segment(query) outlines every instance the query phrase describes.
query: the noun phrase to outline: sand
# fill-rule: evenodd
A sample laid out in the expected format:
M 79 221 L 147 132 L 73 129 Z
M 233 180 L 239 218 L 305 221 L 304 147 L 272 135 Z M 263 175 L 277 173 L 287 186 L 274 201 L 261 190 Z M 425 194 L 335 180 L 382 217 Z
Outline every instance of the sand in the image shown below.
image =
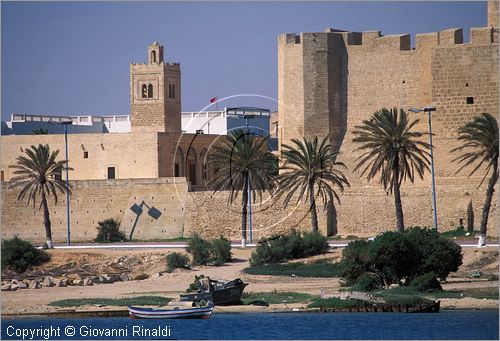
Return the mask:
M 221 266 L 200 266 L 190 270 L 177 269 L 172 273 L 164 273 L 158 277 L 158 273 L 165 270 L 164 258 L 167 253 L 180 250 L 139 249 L 129 250 L 101 250 L 89 252 L 88 250 L 50 250 L 52 261 L 37 270 L 65 271 L 69 268 L 80 268 L 98 273 L 107 273 L 119 259 L 123 259 L 123 267 L 133 273 L 148 273 L 151 277 L 145 280 L 120 282 L 90 286 L 75 286 L 7 291 L 1 293 L 2 314 L 41 314 L 68 309 L 47 306 L 51 302 L 62 299 L 99 297 L 114 298 L 142 295 L 162 295 L 176 299 L 180 298 L 179 293 L 184 292 L 195 275 L 205 274 L 214 279 L 229 279 L 240 278 L 249 284 L 244 292 L 258 292 L 285 291 L 308 293 L 319 295 L 322 289 L 338 289 L 341 285 L 339 278 L 305 278 L 278 276 L 259 276 L 247 275 L 241 271 L 249 266 L 248 261 L 252 249 L 233 249 L 234 262 Z M 498 280 L 487 280 L 488 274 L 498 274 L 498 249 L 465 249 L 464 254 L 464 264 L 457 273 L 453 274 L 444 285 L 445 290 L 498 287 Z M 442 309 L 498 309 L 498 300 L 485 300 L 466 297 L 459 299 L 441 299 Z M 305 307 L 305 303 L 291 305 L 273 305 L 269 308 L 257 307 L 220 307 L 225 311 L 257 311 L 290 310 Z M 326 258 L 339 259 L 341 251 L 337 249 L 315 258 Z M 77 309 L 88 310 L 117 309 L 112 307 L 85 306 Z M 483 278 L 472 280 L 470 274 L 477 271 L 483 272 Z

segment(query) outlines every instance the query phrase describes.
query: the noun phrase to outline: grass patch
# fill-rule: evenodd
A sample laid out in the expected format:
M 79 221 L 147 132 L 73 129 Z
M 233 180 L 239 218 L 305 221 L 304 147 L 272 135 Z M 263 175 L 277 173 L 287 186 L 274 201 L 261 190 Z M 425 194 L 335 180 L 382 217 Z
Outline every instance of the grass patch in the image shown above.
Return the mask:
M 350 300 L 342 300 L 338 298 L 329 298 L 327 299 L 318 299 L 308 305 L 308 308 L 333 309 L 331 308 L 353 308 L 364 307 L 368 305 L 365 301 L 352 299 Z
M 454 290 L 444 291 L 438 291 L 420 292 L 410 287 L 406 287 L 402 286 L 391 289 L 373 291 L 372 295 L 383 298 L 387 301 L 402 299 L 403 300 L 415 300 L 415 297 L 434 299 L 449 298 L 456 298 L 458 299 L 468 297 L 480 299 L 492 299 L 499 300 L 499 287 L 477 288 L 469 289 L 461 291 Z M 405 296 L 410 297 L 409 299 L 404 298 Z
M 127 241 L 127 242 L 134 243 L 143 243 L 152 242 L 159 243 L 178 242 L 182 242 L 187 243 L 193 238 L 180 237 L 176 237 L 178 238 L 166 238 L 168 239 L 162 238 L 156 238 L 143 240 L 135 239 Z
M 479 231 L 475 231 L 471 232 L 467 237 L 466 233 L 468 233 L 467 229 L 465 228 L 458 228 L 449 231 L 441 232 L 440 231 L 440 235 L 443 237 L 454 239 L 453 238 L 461 239 L 472 240 L 476 239 L 476 235 L 479 235 Z M 499 238 L 492 236 L 487 235 L 487 239 L 491 239 L 495 240 Z
M 254 266 L 246 268 L 243 271 L 248 274 L 255 275 L 287 276 L 308 277 L 315 277 L 326 278 L 339 277 L 338 265 L 335 263 L 329 263 L 322 260 L 306 264 L 302 262 L 271 264 L 259 266 Z
M 463 294 L 468 297 L 480 299 L 488 299 L 499 300 L 499 288 L 497 287 L 488 287 L 486 288 L 481 288 L 469 289 L 464 291 Z
M 246 304 L 256 300 L 263 301 L 269 304 L 296 303 L 299 303 L 313 301 L 319 297 L 314 295 L 309 294 L 294 292 L 271 292 L 253 293 L 244 293 L 242 299 L 243 303 Z
M 79 307 L 87 305 L 94 305 L 117 306 L 135 306 L 150 305 L 161 306 L 165 305 L 173 299 L 161 296 L 140 296 L 136 297 L 120 298 L 115 299 L 105 298 L 94 298 L 72 299 L 67 299 L 50 302 L 48 306 L 63 307 Z
M 337 236 L 332 236 L 327 239 L 330 240 L 354 240 L 363 239 L 363 238 L 353 235 L 341 236 L 335 235 Z

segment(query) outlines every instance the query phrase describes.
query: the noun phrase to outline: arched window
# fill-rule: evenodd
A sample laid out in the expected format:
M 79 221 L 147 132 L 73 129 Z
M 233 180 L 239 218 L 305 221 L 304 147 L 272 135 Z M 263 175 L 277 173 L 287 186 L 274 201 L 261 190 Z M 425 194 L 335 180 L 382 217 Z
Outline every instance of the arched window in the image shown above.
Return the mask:
M 146 98 L 148 97 L 148 93 L 147 86 L 146 84 L 143 84 L 141 88 L 141 98 Z
M 148 85 L 147 95 L 149 95 L 146 97 L 150 98 L 153 98 L 153 85 L 151 84 Z
M 174 157 L 174 176 L 176 177 L 180 177 L 184 176 L 184 153 L 181 147 L 179 146 L 176 150 Z
M 152 63 L 156 63 L 156 51 L 152 51 L 151 54 L 151 59 Z
M 191 185 L 197 185 L 197 155 L 196 150 L 192 147 L 191 146 L 187 153 L 186 160 L 186 174 L 187 180 L 191 182 Z
M 175 98 L 175 84 L 169 84 L 169 91 L 168 98 Z

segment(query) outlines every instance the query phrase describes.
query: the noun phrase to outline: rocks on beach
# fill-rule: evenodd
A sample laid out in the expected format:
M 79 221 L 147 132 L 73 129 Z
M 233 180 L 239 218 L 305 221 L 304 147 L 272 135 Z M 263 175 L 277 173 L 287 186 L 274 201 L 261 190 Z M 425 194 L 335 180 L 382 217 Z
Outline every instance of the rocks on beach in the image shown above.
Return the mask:
M 27 278 L 22 280 L 12 279 L 13 280 L 2 281 L 1 287 L 1 291 L 13 291 L 25 289 L 35 289 L 56 287 L 79 286 L 92 286 L 95 284 L 111 284 L 117 282 L 124 282 L 132 280 L 142 280 L 150 277 L 146 274 L 137 274 L 133 277 L 125 273 L 119 275 L 115 274 L 104 274 L 96 276 L 83 276 L 75 274 L 66 275 L 62 277 L 42 276 L 31 279 Z

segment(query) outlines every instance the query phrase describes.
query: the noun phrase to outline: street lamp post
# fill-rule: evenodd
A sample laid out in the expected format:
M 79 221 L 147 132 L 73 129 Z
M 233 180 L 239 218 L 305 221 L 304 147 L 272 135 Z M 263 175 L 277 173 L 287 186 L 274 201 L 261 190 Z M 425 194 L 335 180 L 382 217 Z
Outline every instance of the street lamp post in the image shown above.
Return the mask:
M 270 109 L 265 109 L 250 107 L 241 107 L 239 108 L 225 108 L 226 116 L 235 116 L 240 117 L 245 119 L 246 130 L 249 134 L 249 119 L 255 118 L 255 116 L 270 116 Z M 250 179 L 248 179 L 248 186 L 247 190 L 248 194 L 248 212 L 249 240 L 251 244 L 253 240 L 252 230 L 253 232 L 252 223 L 252 216 L 251 193 L 251 186 Z M 242 240 L 242 245 L 243 247 L 246 241 Z
M 422 109 L 410 108 L 409 111 L 416 113 L 423 112 L 427 112 L 428 116 L 429 141 L 430 149 L 431 168 L 432 180 L 432 189 L 433 211 L 433 226 L 436 231 L 438 230 L 437 213 L 436 199 L 435 176 L 434 164 L 433 151 L 432 130 L 431 117 L 431 112 L 437 111 L 435 106 L 427 106 Z
M 68 125 L 72 125 L 72 121 L 64 121 L 60 124 L 64 125 L 65 141 L 65 146 L 66 168 L 66 199 L 67 221 L 67 245 L 69 246 L 71 245 L 70 230 L 70 213 L 69 192 L 69 167 L 68 150 L 68 146 L 67 129 Z

